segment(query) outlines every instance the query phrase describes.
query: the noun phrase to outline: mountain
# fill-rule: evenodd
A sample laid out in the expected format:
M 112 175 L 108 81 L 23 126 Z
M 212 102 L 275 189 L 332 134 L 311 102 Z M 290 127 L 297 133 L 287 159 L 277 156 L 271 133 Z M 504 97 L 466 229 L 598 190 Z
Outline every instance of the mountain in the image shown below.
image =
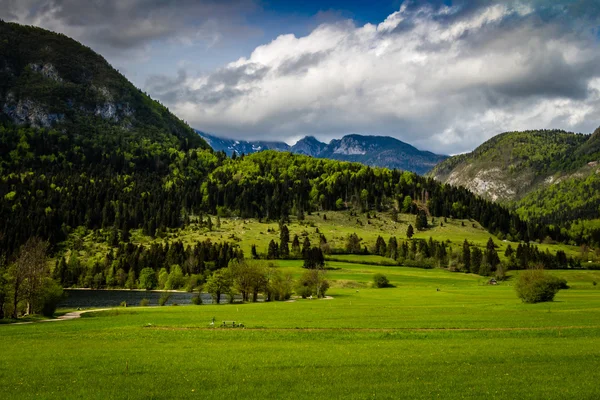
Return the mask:
M 479 195 L 491 200 L 511 204 L 523 218 L 550 224 L 562 224 L 579 219 L 592 219 L 600 217 L 600 128 L 592 135 L 571 133 L 559 130 L 546 130 L 503 133 L 489 140 L 470 153 L 452 157 L 439 164 L 428 175 L 441 182 L 464 187 Z
M 0 122 L 36 128 L 65 130 L 78 144 L 91 141 L 98 145 L 113 146 L 119 142 L 139 140 L 143 138 L 191 147 L 209 148 L 207 144 L 188 126 L 133 85 L 100 55 L 68 37 L 38 28 L 0 21 Z
M 268 141 L 247 141 L 223 138 L 208 134 L 200 131 L 195 131 L 216 151 L 223 151 L 230 157 L 234 151 L 237 155 L 246 154 L 246 155 L 265 150 L 290 151 L 290 146 L 284 142 Z
M 302 154 L 315 157 L 319 156 L 328 145 L 322 142 L 321 142 L 312 136 L 307 136 L 302 139 L 292 146 L 291 150 L 293 153 Z
M 447 158 L 447 156 L 439 155 L 426 151 L 421 151 L 410 145 L 394 138 L 382 136 L 365 136 L 353 134 L 345 136 L 341 139 L 331 141 L 318 155 L 318 157 L 346 161 L 359 162 L 370 166 L 401 169 L 411 171 L 420 174 L 424 174 L 440 162 Z
M 290 151 L 294 153 L 343 161 L 358 162 L 367 165 L 377 167 L 394 168 L 423 174 L 448 157 L 439 155 L 426 151 L 421 151 L 410 145 L 393 138 L 381 136 L 347 135 L 340 139 L 333 140 L 328 144 L 319 141 L 311 136 L 305 137 L 291 147 L 282 142 L 250 141 L 243 141 L 221 138 L 203 133 L 198 131 L 199 135 L 203 137 L 216 151 L 225 151 L 229 156 L 234 151 L 239 154 L 249 154 L 264 150 Z

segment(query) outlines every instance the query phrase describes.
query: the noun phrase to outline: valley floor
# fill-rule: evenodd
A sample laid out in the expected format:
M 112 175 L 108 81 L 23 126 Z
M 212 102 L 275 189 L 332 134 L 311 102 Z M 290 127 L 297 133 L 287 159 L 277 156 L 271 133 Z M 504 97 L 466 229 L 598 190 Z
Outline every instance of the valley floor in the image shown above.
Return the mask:
M 553 303 L 525 305 L 516 296 L 510 280 L 497 286 L 485 285 L 482 277 L 436 269 L 430 270 L 337 263 L 329 273 L 331 300 L 298 300 L 294 302 L 117 309 L 84 315 L 79 319 L 50 324 L 44 323 L 0 327 L 0 374 L 3 378 L 2 398 L 314 398 L 498 398 L 591 399 L 600 397 L 600 291 L 591 283 L 600 279 L 600 271 L 552 271 L 566 278 L 573 288 L 559 292 Z M 370 289 L 369 282 L 376 272 L 385 273 L 395 288 Z M 209 328 L 213 316 L 219 325 L 222 320 L 242 322 L 246 328 Z M 303 272 L 297 263 L 281 262 L 279 267 L 297 274 Z

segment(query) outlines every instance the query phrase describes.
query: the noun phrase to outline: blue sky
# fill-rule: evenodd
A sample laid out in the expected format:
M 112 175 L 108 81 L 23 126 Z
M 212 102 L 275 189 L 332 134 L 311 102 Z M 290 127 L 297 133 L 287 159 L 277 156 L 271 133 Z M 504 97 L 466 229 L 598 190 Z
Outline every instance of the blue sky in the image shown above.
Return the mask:
M 351 133 L 393 136 L 423 149 L 449 154 L 470 151 L 485 140 L 503 131 L 552 128 L 588 133 L 600 126 L 600 0 L 491 0 L 417 1 L 381 0 L 357 1 L 175 0 L 0 0 L 0 19 L 35 25 L 71 36 L 99 52 L 132 81 L 198 130 L 232 138 L 284 140 L 290 143 L 308 134 L 325 141 Z

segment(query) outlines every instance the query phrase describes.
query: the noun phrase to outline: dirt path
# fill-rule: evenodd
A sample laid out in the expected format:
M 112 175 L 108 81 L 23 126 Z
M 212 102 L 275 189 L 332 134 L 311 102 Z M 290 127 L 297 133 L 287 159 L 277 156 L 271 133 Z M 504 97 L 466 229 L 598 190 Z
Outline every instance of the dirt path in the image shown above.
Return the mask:
M 20 325 L 37 323 L 44 322 L 53 322 L 69 320 L 80 318 L 82 314 L 87 313 L 94 312 L 98 312 L 112 310 L 112 308 L 105 308 L 103 309 L 92 309 L 76 311 L 70 312 L 53 319 L 45 319 L 37 321 L 33 321 L 19 322 L 11 324 L 7 324 L 7 326 L 16 325 Z

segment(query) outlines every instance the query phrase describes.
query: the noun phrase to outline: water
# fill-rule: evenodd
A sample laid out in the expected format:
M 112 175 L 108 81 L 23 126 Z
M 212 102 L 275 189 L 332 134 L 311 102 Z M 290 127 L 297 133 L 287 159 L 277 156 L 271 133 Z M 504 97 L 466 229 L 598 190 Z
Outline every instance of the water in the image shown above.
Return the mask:
M 111 307 L 120 306 L 121 302 L 126 302 L 128 306 L 138 306 L 142 299 L 148 299 L 151 306 L 158 305 L 159 299 L 164 292 L 156 291 L 120 290 L 96 290 L 64 289 L 67 296 L 59 305 L 60 308 L 88 308 Z M 196 294 L 184 292 L 171 292 L 171 296 L 166 304 L 169 305 L 175 304 L 184 305 L 192 304 L 192 299 Z M 213 304 L 212 297 L 204 292 L 201 296 L 203 304 Z M 228 296 L 221 295 L 221 303 L 228 303 Z

